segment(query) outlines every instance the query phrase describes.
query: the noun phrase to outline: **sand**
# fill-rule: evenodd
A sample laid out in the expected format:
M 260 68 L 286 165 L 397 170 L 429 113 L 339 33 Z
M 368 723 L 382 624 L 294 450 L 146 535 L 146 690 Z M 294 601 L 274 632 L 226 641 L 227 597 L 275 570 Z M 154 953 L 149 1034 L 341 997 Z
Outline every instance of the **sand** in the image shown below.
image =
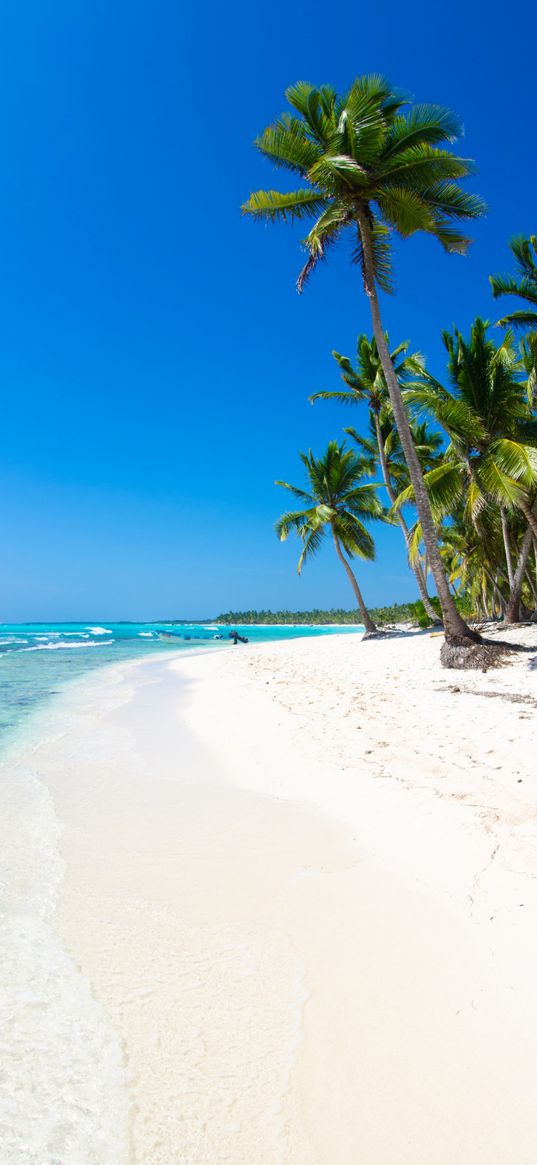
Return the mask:
M 61 851 L 66 866 L 54 927 L 121 1043 L 125 1089 L 130 1103 L 125 1160 L 137 1165 L 422 1165 L 533 1165 L 537 1154 L 537 992 L 537 883 L 536 740 L 537 673 L 528 654 L 487 675 L 441 671 L 438 664 L 440 638 L 417 634 L 368 643 L 340 635 L 130 664 L 101 679 L 71 710 L 68 729 L 34 756 L 34 768 L 50 789 L 62 828 Z M 123 1165 L 94 1144 L 69 1157 L 70 1165 Z M 537 627 L 519 632 L 537 649 Z

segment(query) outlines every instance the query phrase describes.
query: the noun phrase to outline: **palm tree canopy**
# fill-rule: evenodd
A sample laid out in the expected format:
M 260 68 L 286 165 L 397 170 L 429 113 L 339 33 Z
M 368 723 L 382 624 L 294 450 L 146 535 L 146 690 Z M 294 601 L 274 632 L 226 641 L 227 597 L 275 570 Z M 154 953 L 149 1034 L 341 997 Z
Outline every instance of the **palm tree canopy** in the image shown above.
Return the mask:
M 303 505 L 303 509 L 285 512 L 278 520 L 275 527 L 278 536 L 282 542 L 294 531 L 302 541 L 303 547 L 298 566 L 299 574 L 305 561 L 319 550 L 326 533 L 331 529 L 335 533 L 349 556 L 373 561 L 375 554 L 374 540 L 363 523 L 376 519 L 385 519 L 386 513 L 377 496 L 377 486 L 362 481 L 367 472 L 362 460 L 342 443 L 331 441 L 323 455 L 317 459 L 311 451 L 299 455 L 306 471 L 307 489 L 302 489 L 281 480 L 275 483 L 291 492 Z
M 533 235 L 528 238 L 517 236 L 510 241 L 509 245 L 516 262 L 518 270 L 517 277 L 496 275 L 490 277 L 493 295 L 495 299 L 505 295 L 511 295 L 524 300 L 537 309 L 537 237 Z M 532 329 L 537 329 L 537 310 L 523 309 L 508 314 L 498 322 L 499 326 L 528 327 Z
M 380 427 L 387 469 L 392 483 L 401 490 L 409 486 L 409 473 L 397 428 L 394 422 L 391 412 L 387 409 L 380 414 Z M 428 472 L 439 463 L 443 441 L 442 434 L 428 425 L 426 421 L 412 420 L 411 430 L 417 454 L 424 473 Z M 352 427 L 345 427 L 344 432 L 354 440 L 360 451 L 361 456 L 368 473 L 372 475 L 376 473 L 379 465 L 379 452 L 376 429 L 373 417 L 370 415 L 366 437 Z
M 315 220 L 304 242 L 309 257 L 298 279 L 299 291 L 318 262 L 349 226 L 353 234 L 353 260 L 364 268 L 360 232 L 356 230 L 359 214 L 367 214 L 372 230 L 375 280 L 386 292 L 393 288 L 389 237 L 393 231 L 405 238 L 420 230 L 435 236 L 447 251 L 465 252 L 469 241 L 459 224 L 485 212 L 482 199 L 463 190 L 459 182 L 472 172 L 472 163 L 444 148 L 459 136 L 462 128 L 453 113 L 437 105 L 412 104 L 402 93 L 396 92 L 385 78 L 374 74 L 357 77 L 349 91 L 340 96 L 330 85 L 317 88 L 302 80 L 285 91 L 290 109 L 256 139 L 256 147 L 276 165 L 297 176 L 303 184 L 293 191 L 260 190 L 252 194 L 242 208 L 245 213 L 262 220 Z
M 529 408 L 522 362 L 515 350 L 512 335 L 508 332 L 500 346 L 487 336 L 488 324 L 479 318 L 474 321 L 468 340 L 458 331 L 442 334 L 448 357 L 448 376 L 452 390 L 445 387 L 427 372 L 405 392 L 408 400 L 433 415 L 446 431 L 450 439 L 443 464 L 431 470 L 425 478 L 435 516 L 439 519 L 464 499 L 467 518 L 475 523 L 487 505 L 493 503 L 512 508 L 525 501 L 537 483 L 537 424 Z M 406 490 L 398 500 L 398 504 L 412 499 L 412 490 Z
M 389 407 L 389 396 L 384 372 L 375 339 L 371 339 L 365 334 L 360 334 L 357 339 L 357 353 L 355 367 L 349 359 L 334 350 L 332 354 L 339 367 L 342 380 L 346 386 L 346 390 L 317 392 L 308 397 L 311 404 L 320 399 L 330 399 L 346 404 L 355 405 L 365 401 L 373 412 L 380 414 L 381 410 Z M 424 359 L 419 352 L 408 355 L 409 341 L 402 341 L 390 354 L 399 383 L 404 383 L 412 377 L 420 374 L 424 366 Z M 389 343 L 387 332 L 385 341 Z
M 442 537 L 441 553 L 447 566 L 450 582 L 459 584 L 474 601 L 482 589 L 484 571 L 500 582 L 504 582 L 505 569 L 501 533 L 499 513 L 498 509 L 488 509 L 483 515 L 478 527 L 466 521 L 462 508 L 458 508 L 450 518 L 449 524 L 444 524 L 441 529 Z

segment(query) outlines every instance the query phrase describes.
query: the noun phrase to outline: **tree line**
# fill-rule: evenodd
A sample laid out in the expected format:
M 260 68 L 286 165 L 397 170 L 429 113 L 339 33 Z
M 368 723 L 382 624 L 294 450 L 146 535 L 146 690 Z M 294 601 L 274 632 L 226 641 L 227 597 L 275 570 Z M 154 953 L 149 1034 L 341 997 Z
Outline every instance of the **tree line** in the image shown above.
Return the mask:
M 350 610 L 338 608 L 326 610 L 316 608 L 308 611 L 268 610 L 231 611 L 219 615 L 211 622 L 232 626 L 255 625 L 307 625 L 311 626 L 344 625 L 362 625 L 359 612 L 356 608 Z M 369 610 L 372 618 L 379 625 L 402 623 L 410 623 L 421 626 L 427 626 L 430 621 L 422 601 L 403 603 L 396 603 Z

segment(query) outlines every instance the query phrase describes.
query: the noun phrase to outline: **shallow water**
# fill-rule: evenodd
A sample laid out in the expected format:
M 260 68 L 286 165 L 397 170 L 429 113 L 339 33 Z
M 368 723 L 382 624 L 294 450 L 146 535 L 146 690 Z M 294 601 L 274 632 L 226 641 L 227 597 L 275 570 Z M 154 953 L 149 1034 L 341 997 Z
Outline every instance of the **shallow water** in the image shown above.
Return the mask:
M 62 946 L 55 929 L 55 914 L 65 871 L 58 846 L 62 830 L 49 789 L 45 759 L 49 745 L 65 780 L 76 783 L 84 764 L 95 763 L 99 772 L 107 772 L 112 753 L 95 756 L 92 723 L 131 698 L 124 663 L 180 651 L 230 650 L 229 639 L 215 639 L 219 629 L 191 625 L 173 626 L 180 637 L 169 642 L 158 639 L 158 624 L 0 624 L 0 940 L 3 952 L 0 968 L 0 1058 L 4 1085 L 0 1091 L 0 1159 L 3 1165 L 126 1165 L 129 1160 L 129 1103 L 123 1054 L 119 1037 L 92 992 L 88 981 Z M 251 642 L 327 634 L 339 628 L 244 628 Z M 85 741 L 82 754 L 73 741 Z
M 0 624 L 0 749 L 23 726 L 28 714 L 71 680 L 106 664 L 173 651 L 226 649 L 230 647 L 228 627 L 219 628 L 214 625 L 149 623 L 104 623 L 29 624 Z M 363 628 L 273 627 L 236 627 L 254 643 L 309 636 L 319 636 L 344 630 L 350 633 L 361 632 Z M 174 632 L 173 642 L 159 639 L 159 629 Z

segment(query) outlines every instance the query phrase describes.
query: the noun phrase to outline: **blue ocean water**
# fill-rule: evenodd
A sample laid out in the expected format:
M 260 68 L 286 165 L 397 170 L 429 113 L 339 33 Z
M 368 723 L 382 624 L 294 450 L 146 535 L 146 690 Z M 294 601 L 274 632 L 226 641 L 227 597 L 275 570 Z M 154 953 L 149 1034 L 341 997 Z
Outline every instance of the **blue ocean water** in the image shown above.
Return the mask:
M 29 624 L 0 624 L 0 746 L 20 729 L 26 716 L 42 702 L 62 688 L 67 682 L 101 666 L 121 660 L 140 658 L 149 654 L 183 650 L 230 649 L 229 628 L 211 625 L 148 623 L 104 623 Z M 235 629 L 247 636 L 250 642 L 256 643 L 310 636 L 319 636 L 344 631 L 351 633 L 361 632 L 363 627 L 239 627 Z M 159 638 L 159 630 L 175 632 L 173 639 L 167 642 Z

